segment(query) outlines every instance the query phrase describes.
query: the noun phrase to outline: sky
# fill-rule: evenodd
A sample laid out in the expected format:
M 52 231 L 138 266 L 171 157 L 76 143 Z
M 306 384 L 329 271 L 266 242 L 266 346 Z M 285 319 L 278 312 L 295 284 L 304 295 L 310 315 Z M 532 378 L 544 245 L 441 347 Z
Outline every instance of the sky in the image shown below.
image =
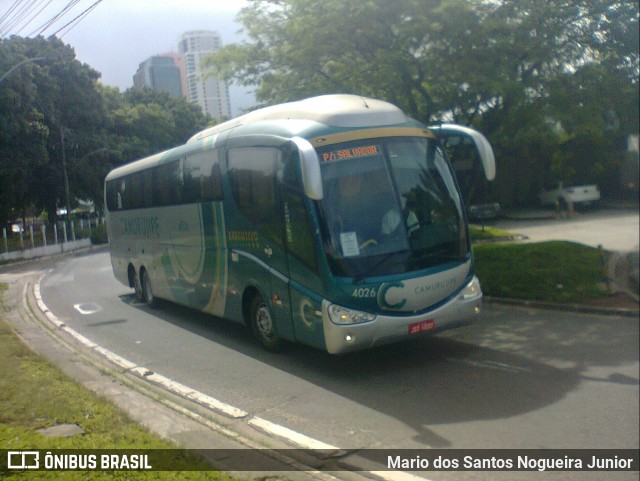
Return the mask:
M 246 4 L 246 0 L 103 0 L 72 28 L 63 29 L 58 35 L 66 43 L 74 48 L 78 60 L 87 64 L 102 74 L 101 80 L 104 84 L 125 90 L 133 86 L 133 76 L 141 62 L 154 55 L 177 50 L 178 39 L 184 32 L 192 30 L 213 30 L 220 33 L 224 45 L 242 41 L 241 25 L 235 22 L 236 13 Z M 39 14 L 37 9 L 32 10 L 33 21 L 25 27 L 19 23 L 8 32 L 1 32 L 5 36 L 15 34 L 27 36 L 70 4 L 75 3 L 74 7 L 62 18 L 44 32 L 44 37 L 53 34 L 93 5 L 97 0 L 53 0 Z M 255 103 L 249 88 L 230 85 L 232 114 L 236 116 Z M 27 6 L 33 0 L 0 0 L 0 19 L 17 2 Z M 46 1 L 41 0 L 38 4 L 47 5 Z

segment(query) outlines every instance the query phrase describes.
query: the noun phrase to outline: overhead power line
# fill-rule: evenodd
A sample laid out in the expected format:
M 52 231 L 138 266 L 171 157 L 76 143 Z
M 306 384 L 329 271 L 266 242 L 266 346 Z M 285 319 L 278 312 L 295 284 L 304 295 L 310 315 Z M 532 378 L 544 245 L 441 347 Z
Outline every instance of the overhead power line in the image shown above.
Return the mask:
M 47 8 L 51 3 L 54 0 L 48 0 L 45 4 L 26 21 L 22 24 L 21 28 L 15 32 L 16 35 L 19 34 L 41 14 L 43 10 Z M 45 2 L 45 0 L 43 0 L 39 3 L 41 4 Z
M 54 16 L 48 20 L 35 30 L 28 35 L 30 37 L 35 34 L 41 35 L 50 27 L 56 22 L 62 18 L 81 0 L 71 0 L 61 11 Z
M 34 10 L 47 0 L 16 0 L 0 19 L 0 34 L 4 36 L 9 33 L 13 34 L 17 34 L 23 29 L 25 25 L 31 22 L 42 9 L 38 10 L 34 15 Z M 52 1 L 49 0 L 46 5 Z
M 52 35 L 60 37 L 61 38 L 70 31 L 88 15 L 102 0 L 98 0 L 86 9 L 72 20 L 66 24 L 61 28 Z M 62 31 L 66 29 L 66 31 L 60 35 L 57 35 Z
M 5 22 L 9 19 L 21 2 L 21 0 L 16 0 L 12 5 L 0 18 L 0 34 L 2 31 L 2 27 Z
M 63 36 L 74 28 L 102 2 L 102 0 L 89 0 L 93 3 L 87 7 L 84 3 L 88 0 L 68 0 L 61 9 L 59 6 L 61 2 L 52 0 L 15 0 L 4 13 L 0 12 L 0 38 L 10 35 L 18 35 L 31 25 L 31 31 L 27 36 L 43 35 L 47 34 L 57 36 Z M 53 9 L 57 4 L 59 9 Z M 34 29 L 33 25 L 38 25 Z

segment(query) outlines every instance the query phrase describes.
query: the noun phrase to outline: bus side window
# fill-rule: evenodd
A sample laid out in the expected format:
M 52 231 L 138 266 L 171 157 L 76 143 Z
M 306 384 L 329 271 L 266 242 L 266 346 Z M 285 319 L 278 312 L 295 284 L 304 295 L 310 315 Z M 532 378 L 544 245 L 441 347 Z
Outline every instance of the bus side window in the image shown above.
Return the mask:
M 317 272 L 318 268 L 317 258 L 314 243 L 314 236 L 312 226 L 305 203 L 305 196 L 296 172 L 295 167 L 298 163 L 297 154 L 293 154 L 284 164 L 278 174 L 278 180 L 282 194 L 283 210 L 285 226 L 285 234 L 289 253 L 312 270 Z
M 314 243 L 314 236 L 311 223 L 309 217 L 305 204 L 304 195 L 293 188 L 289 188 L 285 186 L 283 190 L 283 205 L 285 225 L 285 230 L 288 249 L 290 253 L 308 267 L 314 271 L 318 270 L 317 258 Z
M 475 195 L 476 187 L 478 181 L 483 175 L 477 149 L 474 143 L 470 138 L 461 136 L 451 135 L 442 140 L 448 157 L 454 169 L 456 176 L 463 198 L 464 202 L 468 208 Z
M 142 172 L 143 178 L 142 177 L 143 191 L 143 202 L 142 206 L 146 208 L 153 207 L 153 174 L 151 170 L 147 170 Z
M 222 200 L 222 191 L 219 164 L 219 150 L 210 150 L 188 156 L 185 161 L 184 180 L 184 202 L 188 203 L 207 202 L 217 200 Z
M 153 202 L 154 206 L 160 206 L 181 204 L 183 201 L 183 185 L 184 181 L 183 177 L 182 158 L 156 167 L 153 172 Z
M 275 186 L 276 164 L 281 155 L 278 149 L 265 147 L 242 147 L 229 150 L 228 162 L 232 193 L 235 201 L 241 213 L 258 227 L 262 228 L 269 237 L 278 243 L 282 243 L 282 235 L 281 224 L 276 201 Z
M 128 184 L 127 194 L 124 198 L 124 208 L 129 209 L 138 209 L 144 207 L 144 185 L 143 172 L 137 172 L 127 176 Z
M 220 165 L 217 161 L 211 166 L 211 171 L 210 182 L 212 195 L 211 200 L 223 200 L 222 177 L 220 169 Z

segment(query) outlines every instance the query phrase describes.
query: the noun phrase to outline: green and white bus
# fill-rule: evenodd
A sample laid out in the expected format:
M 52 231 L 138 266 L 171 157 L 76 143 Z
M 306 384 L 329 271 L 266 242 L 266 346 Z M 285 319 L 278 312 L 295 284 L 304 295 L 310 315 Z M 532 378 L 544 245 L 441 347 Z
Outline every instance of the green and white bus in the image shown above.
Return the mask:
M 468 324 L 480 313 L 482 294 L 474 268 L 465 210 L 453 171 L 435 133 L 387 102 L 353 95 L 327 95 L 261 109 L 200 132 L 182 146 L 116 168 L 105 178 L 105 200 L 112 266 L 116 278 L 133 289 L 140 300 L 154 306 L 158 297 L 249 326 L 266 349 L 275 349 L 284 341 L 300 342 L 335 354 L 362 349 Z M 477 147 L 487 178 L 495 175 L 493 152 L 485 137 L 473 130 L 449 125 L 437 129 L 440 136 L 451 132 L 467 134 Z

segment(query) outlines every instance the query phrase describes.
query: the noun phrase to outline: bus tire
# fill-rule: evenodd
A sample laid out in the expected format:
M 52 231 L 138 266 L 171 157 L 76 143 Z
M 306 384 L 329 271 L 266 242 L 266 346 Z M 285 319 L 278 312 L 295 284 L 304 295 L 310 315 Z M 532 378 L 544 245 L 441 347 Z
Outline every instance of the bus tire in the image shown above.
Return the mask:
M 560 197 L 558 200 L 558 204 L 561 211 L 566 211 L 568 208 L 568 203 L 564 197 Z
M 281 341 L 276 332 L 275 323 L 271 310 L 268 305 L 263 299 L 261 295 L 257 294 L 251 299 L 249 312 L 250 318 L 250 324 L 254 335 L 265 349 L 272 351 L 278 350 L 281 346 Z
M 157 299 L 153 292 L 152 284 L 146 269 L 142 268 L 140 276 L 141 278 L 141 283 L 144 301 L 149 307 L 157 307 Z
M 132 279 L 131 283 L 134 289 L 136 301 L 140 302 L 144 302 L 144 295 L 143 291 L 140 277 L 136 271 L 135 268 L 131 267 L 131 271 L 130 275 Z

